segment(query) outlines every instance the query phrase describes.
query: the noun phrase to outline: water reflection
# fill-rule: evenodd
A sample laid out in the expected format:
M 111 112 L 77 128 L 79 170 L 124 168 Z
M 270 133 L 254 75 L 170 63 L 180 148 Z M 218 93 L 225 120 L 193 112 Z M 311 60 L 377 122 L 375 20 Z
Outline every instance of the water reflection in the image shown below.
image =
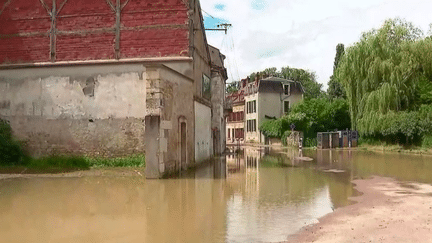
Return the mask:
M 354 178 L 376 175 L 389 176 L 402 180 L 431 182 L 432 164 L 431 157 L 343 150 L 304 150 L 301 154 L 298 150 L 254 148 L 243 148 L 230 154 L 225 158 L 219 158 L 206 166 L 184 174 L 180 177 L 163 180 L 146 180 L 140 176 L 94 176 L 71 178 L 25 178 L 0 180 L 0 238 L 5 242 L 270 242 L 284 241 L 289 235 L 297 232 L 300 228 L 337 208 L 352 203 L 347 199 L 355 193 L 350 182 Z M 313 158 L 313 161 L 298 160 L 303 156 Z
M 232 242 L 278 242 L 286 240 L 287 236 L 294 233 L 304 226 L 313 222 L 318 218 L 333 211 L 334 207 L 348 204 L 347 196 L 352 195 L 352 188 L 349 182 L 349 178 L 344 175 L 341 179 L 337 176 L 323 173 L 308 166 L 301 166 L 296 158 L 304 156 L 298 151 L 279 151 L 251 148 L 245 148 L 235 156 L 228 156 L 227 165 L 229 172 L 227 182 L 234 193 L 227 202 L 227 241 Z M 332 190 L 329 188 L 340 185 L 338 180 L 345 180 L 344 190 Z M 345 195 L 332 200 L 331 191 L 337 194 Z

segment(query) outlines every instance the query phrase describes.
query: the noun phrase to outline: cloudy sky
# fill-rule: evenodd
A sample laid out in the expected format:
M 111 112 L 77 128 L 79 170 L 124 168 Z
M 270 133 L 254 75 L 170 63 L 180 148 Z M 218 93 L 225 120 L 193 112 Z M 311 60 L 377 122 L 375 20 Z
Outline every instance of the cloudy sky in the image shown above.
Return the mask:
M 325 84 L 323 89 L 327 89 L 327 83 L 332 72 L 337 43 L 343 43 L 346 47 L 359 40 L 361 33 L 382 26 L 384 19 L 399 17 L 411 22 L 427 33 L 432 22 L 432 0 L 351 0 L 328 0 L 324 1 L 316 0 L 200 0 L 206 28 L 216 28 L 216 24 L 225 23 L 233 24 L 226 35 L 221 31 L 206 31 L 208 43 L 220 49 L 227 56 L 226 65 L 228 69 L 229 82 L 243 78 L 255 71 L 261 71 L 268 67 L 275 67 L 280 68 L 286 66 L 307 69 L 317 72 L 318 82 Z

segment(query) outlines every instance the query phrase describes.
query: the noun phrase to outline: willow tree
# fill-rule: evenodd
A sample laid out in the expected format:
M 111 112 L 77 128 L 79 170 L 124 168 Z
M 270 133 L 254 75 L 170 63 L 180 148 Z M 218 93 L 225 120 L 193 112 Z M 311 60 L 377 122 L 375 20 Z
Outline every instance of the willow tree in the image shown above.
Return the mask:
M 400 19 L 391 19 L 384 22 L 382 28 L 362 34 L 361 40 L 345 50 L 345 54 L 339 64 L 336 74 L 344 86 L 349 104 L 351 120 L 353 129 L 357 129 L 364 134 L 372 135 L 381 129 L 379 122 L 389 112 L 409 111 L 415 109 L 418 90 L 418 84 L 425 76 L 420 63 L 420 59 L 413 50 L 421 39 L 422 31 L 410 23 Z

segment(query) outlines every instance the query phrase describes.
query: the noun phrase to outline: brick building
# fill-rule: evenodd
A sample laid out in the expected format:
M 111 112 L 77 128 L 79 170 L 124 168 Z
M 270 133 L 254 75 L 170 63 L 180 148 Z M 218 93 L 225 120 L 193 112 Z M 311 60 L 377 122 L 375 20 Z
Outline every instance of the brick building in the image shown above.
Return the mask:
M 195 162 L 206 160 L 213 155 L 212 119 L 217 120 L 212 114 L 220 114 L 211 110 L 220 107 L 213 103 L 224 99 L 213 99 L 212 86 L 213 82 L 224 83 L 226 79 L 223 75 L 223 58 L 219 72 L 212 71 L 212 60 L 206 38 L 199 0 L 0 0 L 0 118 L 9 121 L 16 137 L 25 142 L 27 150 L 35 157 L 56 154 L 80 154 L 90 156 L 117 157 L 146 152 L 146 164 L 147 176 L 153 178 L 159 177 L 165 172 L 183 169 Z

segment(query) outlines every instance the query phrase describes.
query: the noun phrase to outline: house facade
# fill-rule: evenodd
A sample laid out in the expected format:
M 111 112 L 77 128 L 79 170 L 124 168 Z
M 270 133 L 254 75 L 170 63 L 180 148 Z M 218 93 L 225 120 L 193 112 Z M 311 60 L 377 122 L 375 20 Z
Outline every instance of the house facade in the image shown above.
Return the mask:
M 245 140 L 245 107 L 245 91 L 244 87 L 245 87 L 249 79 L 243 79 L 240 83 L 241 88 L 237 91 L 227 95 L 227 102 L 231 108 L 226 117 L 226 138 L 227 144 L 243 144 Z
M 292 106 L 302 100 L 304 92 L 301 83 L 290 80 L 272 77 L 262 79 L 256 79 L 256 81 L 244 83 L 242 87 L 244 103 L 244 141 L 247 143 L 265 143 L 265 138 L 259 130 L 259 126 L 266 120 L 271 119 L 276 119 L 281 117 L 288 112 Z
M 211 93 L 225 82 L 222 54 L 212 56 L 206 38 L 199 0 L 170 0 L 166 1 L 140 0 L 109 0 L 105 1 L 65 0 L 12 0 L 1 2 L 0 24 L 0 118 L 9 122 L 15 137 L 23 142 L 27 151 L 35 157 L 66 154 L 90 156 L 121 157 L 139 153 L 146 154 L 146 174 L 148 178 L 158 178 L 166 172 L 179 170 L 208 159 L 214 154 L 214 140 L 224 141 L 225 133 L 213 134 L 212 126 L 224 131 L 223 122 L 215 123 L 224 118 L 219 111 L 224 99 L 224 92 Z M 215 139 L 215 135 L 224 136 Z

